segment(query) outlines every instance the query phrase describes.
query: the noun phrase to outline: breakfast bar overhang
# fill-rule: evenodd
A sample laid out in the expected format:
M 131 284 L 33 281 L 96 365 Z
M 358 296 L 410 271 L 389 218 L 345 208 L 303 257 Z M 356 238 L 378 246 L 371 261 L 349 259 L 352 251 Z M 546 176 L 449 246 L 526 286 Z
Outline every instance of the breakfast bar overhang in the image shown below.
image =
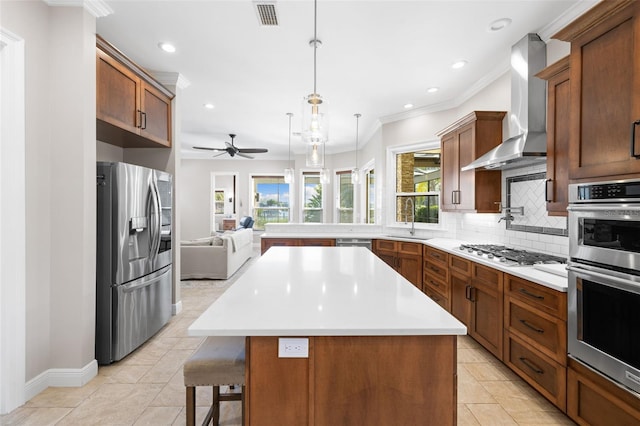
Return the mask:
M 367 249 L 359 247 L 272 247 L 189 327 L 189 334 L 195 336 L 246 336 L 246 405 L 245 424 L 250 425 L 420 425 L 425 424 L 452 425 L 456 424 L 456 336 L 466 334 L 466 327 Z M 283 338 L 302 338 L 287 349 L 304 352 L 289 358 L 282 346 Z

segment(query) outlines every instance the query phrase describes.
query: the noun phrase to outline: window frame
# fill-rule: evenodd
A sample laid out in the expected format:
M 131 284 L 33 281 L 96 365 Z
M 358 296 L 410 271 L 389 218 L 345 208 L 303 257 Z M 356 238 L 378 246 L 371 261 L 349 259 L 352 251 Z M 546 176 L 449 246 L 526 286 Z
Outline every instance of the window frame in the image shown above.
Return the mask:
M 320 179 L 320 169 L 301 169 L 299 175 L 300 200 L 299 215 L 299 223 L 325 223 L 326 215 L 326 197 L 327 197 L 325 185 Z M 321 201 L 322 205 L 320 208 L 306 208 L 305 205 L 306 200 L 305 193 L 305 176 L 312 176 L 310 175 L 317 176 L 320 182 L 322 193 Z M 305 222 L 305 211 L 321 211 L 321 220 L 318 222 Z
M 334 192 L 334 223 L 358 223 L 358 213 L 359 211 L 357 201 L 357 187 L 360 185 L 353 185 L 351 182 L 351 169 L 337 169 L 334 173 L 334 184 L 333 188 Z M 351 222 L 340 222 L 341 212 L 343 210 L 347 211 L 350 209 L 341 209 L 341 185 L 340 178 L 343 176 L 348 176 L 350 184 L 352 188 L 352 203 L 351 212 L 352 218 Z
M 442 225 L 441 195 L 440 191 L 416 192 L 400 192 L 396 190 L 397 186 L 396 178 L 397 174 L 397 161 L 396 157 L 400 154 L 421 151 L 440 149 L 440 140 L 430 140 L 409 145 L 397 146 L 387 148 L 387 176 L 393 176 L 393 180 L 389 179 L 390 183 L 390 188 L 386 195 L 387 204 L 386 211 L 386 225 L 391 227 L 410 228 L 411 222 L 398 221 L 397 202 L 398 198 L 407 197 L 413 197 L 415 202 L 415 196 L 431 196 L 436 195 L 438 198 L 438 223 L 414 222 L 415 229 L 442 229 Z M 442 179 L 442 169 L 440 169 L 441 175 L 440 179 Z
M 249 189 L 250 193 L 250 208 L 251 214 L 254 219 L 254 229 L 261 230 L 259 223 L 259 216 L 256 215 L 256 209 L 259 208 L 265 210 L 288 210 L 288 222 L 265 222 L 265 226 L 268 223 L 292 223 L 293 219 L 292 217 L 293 211 L 293 192 L 294 194 L 293 184 L 284 182 L 284 173 L 260 173 L 258 174 L 250 174 L 250 185 Z M 255 180 L 260 178 L 275 179 L 282 179 L 282 182 L 277 182 L 277 184 L 284 184 L 288 185 L 288 196 L 289 198 L 288 207 L 255 207 L 255 199 L 257 186 Z

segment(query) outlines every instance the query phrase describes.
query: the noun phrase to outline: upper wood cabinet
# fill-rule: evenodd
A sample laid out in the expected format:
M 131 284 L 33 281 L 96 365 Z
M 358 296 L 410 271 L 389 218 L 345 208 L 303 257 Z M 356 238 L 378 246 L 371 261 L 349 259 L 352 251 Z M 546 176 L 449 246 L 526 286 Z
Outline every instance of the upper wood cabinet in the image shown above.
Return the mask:
M 547 81 L 547 168 L 546 193 L 547 211 L 550 216 L 567 216 L 568 194 L 568 182 L 570 119 L 570 64 L 569 57 L 566 57 L 540 71 L 536 76 Z
M 569 177 L 571 181 L 595 180 L 599 181 L 629 177 L 640 172 L 640 87 L 640 2 L 629 0 L 601 2 L 553 37 L 571 43 L 570 64 L 571 95 Z M 634 122 L 636 131 L 633 139 Z
M 501 171 L 496 171 L 476 169 L 462 172 L 460 168 L 470 163 L 502 142 L 502 122 L 506 112 L 475 111 L 462 118 L 437 134 L 441 139 L 441 167 L 442 179 L 441 206 L 443 211 L 458 211 L 484 213 L 499 213 L 499 204 L 501 197 Z
M 171 100 L 174 95 L 116 49 L 101 38 L 97 37 L 96 73 L 97 129 L 97 139 L 115 145 L 123 147 L 171 147 Z

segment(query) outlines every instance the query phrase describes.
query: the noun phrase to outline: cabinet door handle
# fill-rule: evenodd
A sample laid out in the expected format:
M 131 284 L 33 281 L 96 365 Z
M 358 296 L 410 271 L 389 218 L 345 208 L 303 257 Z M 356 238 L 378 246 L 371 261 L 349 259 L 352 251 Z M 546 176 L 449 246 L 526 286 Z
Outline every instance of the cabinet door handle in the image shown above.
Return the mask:
M 436 282 L 432 280 L 429 280 L 430 284 L 432 284 L 434 286 L 439 287 L 439 284 Z
M 527 321 L 523 319 L 519 319 L 520 322 L 527 327 L 538 333 L 544 333 L 544 329 L 539 328 L 531 324 Z
M 141 112 L 142 121 L 141 128 L 142 130 L 146 129 L 147 125 L 146 114 L 145 112 Z
M 632 123 L 631 130 L 630 151 L 630 156 L 636 158 L 640 158 L 640 155 L 635 154 L 635 134 L 636 126 L 640 125 L 640 120 L 637 120 Z
M 465 288 L 465 298 L 469 300 L 471 300 L 470 296 L 470 292 L 471 288 L 468 284 Z
M 551 202 L 554 200 L 553 187 L 553 182 L 550 178 L 545 181 L 545 198 L 546 202 Z
M 475 303 L 476 301 L 476 293 L 477 289 L 474 287 L 470 287 L 470 301 Z
M 540 300 L 544 300 L 544 296 L 535 294 L 530 292 L 524 288 L 520 288 L 519 291 L 521 293 L 529 297 L 532 297 Z
M 525 357 L 519 357 L 519 360 L 526 366 L 533 371 L 538 374 L 542 374 L 545 372 L 541 369 L 534 363 L 527 358 Z
M 141 110 L 137 110 L 136 120 L 135 127 L 140 128 L 142 124 L 142 112 Z

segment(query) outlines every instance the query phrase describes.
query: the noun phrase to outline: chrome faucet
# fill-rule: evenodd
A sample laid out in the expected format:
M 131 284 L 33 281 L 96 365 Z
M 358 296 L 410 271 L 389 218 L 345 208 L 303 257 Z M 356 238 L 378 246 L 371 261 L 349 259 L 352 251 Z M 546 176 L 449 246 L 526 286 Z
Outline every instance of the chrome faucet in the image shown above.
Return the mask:
M 503 220 L 509 221 L 513 221 L 514 220 L 514 216 L 510 214 L 505 215 L 507 216 L 500 217 L 499 221 L 497 222 L 499 223 Z
M 405 203 L 404 207 L 405 213 L 405 225 L 407 222 L 407 218 L 408 210 L 407 206 L 408 202 L 411 202 L 411 228 L 410 233 L 413 237 L 415 233 L 415 207 L 413 198 L 410 197 L 405 199 Z

